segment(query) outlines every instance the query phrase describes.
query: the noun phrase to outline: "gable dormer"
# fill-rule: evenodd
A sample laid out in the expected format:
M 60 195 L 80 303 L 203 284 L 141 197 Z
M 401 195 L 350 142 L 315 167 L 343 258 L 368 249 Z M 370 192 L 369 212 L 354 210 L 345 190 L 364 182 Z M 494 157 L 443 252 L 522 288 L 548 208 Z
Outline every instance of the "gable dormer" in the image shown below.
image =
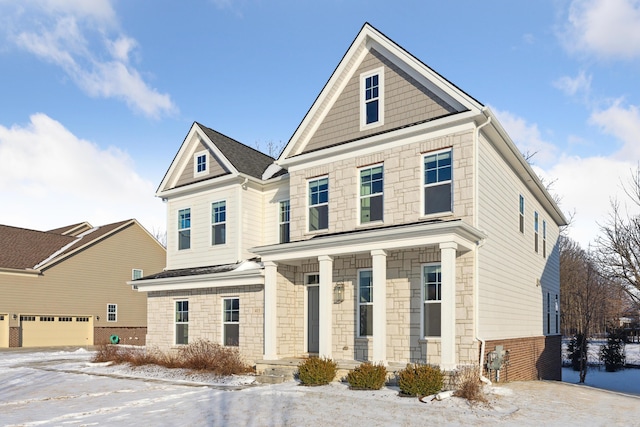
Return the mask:
M 361 30 L 278 159 L 279 164 L 288 165 L 291 158 L 381 134 L 389 133 L 465 112 L 478 113 L 483 106 L 367 23 L 366 23 Z

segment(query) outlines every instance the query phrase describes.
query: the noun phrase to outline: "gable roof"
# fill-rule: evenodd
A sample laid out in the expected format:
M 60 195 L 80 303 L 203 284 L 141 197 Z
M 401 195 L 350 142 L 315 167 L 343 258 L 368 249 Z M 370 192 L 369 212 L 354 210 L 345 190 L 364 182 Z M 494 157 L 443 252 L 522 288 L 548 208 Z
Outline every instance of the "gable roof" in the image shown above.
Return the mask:
M 83 222 L 66 226 L 46 231 L 49 233 L 60 234 L 65 235 L 76 236 L 81 233 L 90 229 L 94 227 L 91 224 L 85 221 Z
M 137 223 L 136 219 L 131 219 L 93 228 L 73 236 L 58 234 L 61 230 L 66 231 L 73 230 L 78 224 L 61 228 L 46 232 L 4 225 L 0 225 L 0 269 L 13 270 L 22 270 L 30 272 L 39 271 L 59 262 L 78 251 L 98 242 L 121 229 Z
M 307 147 L 311 139 L 347 87 L 358 75 L 360 67 L 369 56 L 374 56 L 396 69 L 409 81 L 433 97 L 434 101 L 443 105 L 449 112 L 438 117 L 433 117 L 426 115 L 411 122 L 395 126 L 391 124 L 363 132 L 345 141 L 333 141 L 337 143 L 344 143 L 424 123 L 433 119 L 468 112 L 478 114 L 484 106 L 376 29 L 370 23 L 365 23 L 287 144 L 276 163 L 288 166 L 288 159 L 309 151 Z

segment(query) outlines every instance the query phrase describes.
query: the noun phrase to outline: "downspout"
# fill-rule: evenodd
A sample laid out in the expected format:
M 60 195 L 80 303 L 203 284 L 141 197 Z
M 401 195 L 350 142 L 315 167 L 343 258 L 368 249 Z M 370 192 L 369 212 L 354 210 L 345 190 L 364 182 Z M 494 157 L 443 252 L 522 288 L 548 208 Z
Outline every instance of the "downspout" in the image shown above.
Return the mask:
M 479 327 L 479 274 L 479 268 L 478 257 L 480 248 L 484 245 L 485 241 L 484 239 L 477 243 L 474 258 L 474 308 L 475 322 L 476 338 L 481 344 L 481 349 L 479 369 L 479 377 L 482 382 L 491 386 L 491 381 L 483 375 L 483 371 L 485 348 L 486 344 L 484 339 L 480 337 L 478 333 Z M 482 124 L 476 127 L 474 131 L 474 177 L 473 181 L 474 185 L 473 222 L 474 227 L 477 229 L 479 224 L 478 217 L 479 186 L 478 181 L 479 160 L 478 156 L 479 150 L 479 134 L 481 128 L 491 123 L 491 116 L 488 116 L 486 121 Z M 486 116 L 487 107 L 482 107 L 482 113 Z

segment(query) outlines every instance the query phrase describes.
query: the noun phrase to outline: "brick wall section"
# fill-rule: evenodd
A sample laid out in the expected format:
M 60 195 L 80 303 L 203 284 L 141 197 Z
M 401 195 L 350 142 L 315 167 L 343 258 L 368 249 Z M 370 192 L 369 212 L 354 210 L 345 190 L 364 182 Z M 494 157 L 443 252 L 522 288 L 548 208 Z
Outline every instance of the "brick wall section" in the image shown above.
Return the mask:
M 500 372 L 500 382 L 513 381 L 542 380 L 561 380 L 562 375 L 561 368 L 561 335 L 547 337 L 543 336 L 512 339 L 487 341 L 485 351 L 485 365 L 488 353 L 495 350 L 495 346 L 502 345 L 504 349 L 509 351 L 509 362 Z M 492 381 L 496 380 L 495 372 L 488 373 L 485 366 L 484 370 L 485 375 Z
M 147 327 L 112 327 L 98 328 L 97 326 L 94 330 L 94 345 L 98 345 L 106 343 L 110 343 L 110 337 L 113 335 L 117 335 L 120 339 L 119 344 L 134 345 L 138 345 L 142 346 L 146 345 L 146 341 Z

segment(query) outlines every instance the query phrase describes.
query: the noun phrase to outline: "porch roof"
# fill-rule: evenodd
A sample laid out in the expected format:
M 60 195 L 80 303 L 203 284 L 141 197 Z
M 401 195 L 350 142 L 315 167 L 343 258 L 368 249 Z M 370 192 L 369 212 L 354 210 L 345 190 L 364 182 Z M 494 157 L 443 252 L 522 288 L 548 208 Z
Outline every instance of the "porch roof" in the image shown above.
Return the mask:
M 446 242 L 455 242 L 458 246 L 458 252 L 466 252 L 474 250 L 478 242 L 486 238 L 486 234 L 459 219 L 446 221 L 437 220 L 351 231 L 331 234 L 317 235 L 310 239 L 280 244 L 260 246 L 252 248 L 252 252 L 260 256 L 263 261 L 285 262 L 317 257 L 323 255 L 335 256 L 359 253 L 366 253 L 376 250 L 394 250 L 437 245 Z

